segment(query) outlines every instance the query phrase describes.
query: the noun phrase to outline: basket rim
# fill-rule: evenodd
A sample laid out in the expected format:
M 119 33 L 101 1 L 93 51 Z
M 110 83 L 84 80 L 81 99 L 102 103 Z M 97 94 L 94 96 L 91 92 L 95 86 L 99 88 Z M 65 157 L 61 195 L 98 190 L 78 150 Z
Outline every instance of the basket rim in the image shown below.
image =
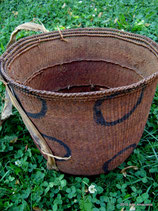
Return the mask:
M 41 39 L 47 38 L 47 39 L 54 36 L 56 40 L 57 39 L 61 39 L 60 35 L 58 31 L 51 31 L 51 32 L 34 35 L 23 38 L 19 40 L 9 47 L 4 53 L 1 58 L 1 68 L 0 72 L 5 80 L 12 86 L 17 88 L 22 91 L 27 93 L 28 94 L 58 98 L 85 98 L 104 97 L 104 96 L 118 92 L 121 93 L 130 92 L 143 87 L 145 86 L 154 80 L 158 77 L 158 71 L 143 79 L 142 79 L 135 83 L 133 83 L 129 85 L 118 87 L 111 88 L 99 91 L 95 91 L 78 93 L 61 93 L 53 91 L 48 91 L 44 90 L 34 89 L 29 86 L 24 85 L 14 81 L 11 77 L 7 75 L 3 66 L 6 62 L 5 60 L 7 56 L 10 56 L 10 61 L 12 61 L 14 57 L 12 57 L 16 50 L 17 45 L 18 46 L 27 46 L 28 43 L 33 43 L 34 41 L 43 42 L 43 40 Z M 153 47 L 155 50 L 156 48 L 155 53 L 156 57 L 158 57 L 158 44 L 154 41 L 148 37 L 116 29 L 108 28 L 99 28 L 96 27 L 92 28 L 84 28 L 68 29 L 62 30 L 62 34 L 66 37 L 72 37 L 72 34 L 75 34 L 76 37 L 81 35 L 86 36 L 86 35 L 90 36 L 94 35 L 96 36 L 102 34 L 110 34 L 114 36 L 119 34 L 120 38 L 116 37 L 119 39 L 122 37 L 128 36 L 127 41 L 135 40 L 139 39 L 146 44 L 146 46 L 149 50 L 151 49 L 147 47 Z M 23 49 L 19 52 L 23 53 Z M 140 44 L 138 43 L 138 45 L 142 45 Z

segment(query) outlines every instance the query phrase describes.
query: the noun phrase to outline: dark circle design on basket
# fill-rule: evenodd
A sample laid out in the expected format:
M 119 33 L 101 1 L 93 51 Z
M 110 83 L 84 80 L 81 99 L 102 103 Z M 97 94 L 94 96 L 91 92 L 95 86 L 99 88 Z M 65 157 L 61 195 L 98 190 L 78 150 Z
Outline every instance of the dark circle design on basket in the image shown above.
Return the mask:
M 44 117 L 47 112 L 47 105 L 46 101 L 38 96 L 36 96 L 38 100 L 39 99 L 41 102 L 41 106 L 42 104 L 40 112 L 36 113 L 27 112 L 26 110 L 26 113 L 27 115 L 32 118 L 37 119 Z
M 127 150 L 131 148 L 133 148 L 133 151 L 136 147 L 136 144 L 134 144 L 136 143 L 132 144 L 128 146 L 120 151 L 110 159 L 104 163 L 103 168 L 104 173 L 108 173 L 109 171 L 108 166 L 109 168 L 109 163 L 115 159 L 117 157 Z
M 129 118 L 136 109 L 139 104 L 141 103 L 143 96 L 144 92 L 144 88 L 142 88 L 142 90 L 138 99 L 136 103 L 131 110 L 122 117 L 114 121 L 108 122 L 104 119 L 102 112 L 100 107 L 105 100 L 107 99 L 111 99 L 117 95 L 121 94 L 119 92 L 105 97 L 100 99 L 95 102 L 93 109 L 93 115 L 94 121 L 98 124 L 106 126 L 113 126 L 124 121 L 125 120 Z
M 69 147 L 62 141 L 54 137 L 49 136 L 44 134 L 41 135 L 46 138 L 47 138 L 52 141 L 54 141 L 58 143 L 62 146 L 63 146 L 66 151 L 66 154 L 63 156 L 66 158 L 71 156 L 71 151 Z M 66 160 L 59 159 L 55 159 L 58 161 L 64 161 Z
M 29 117 L 36 119 L 38 119 L 44 117 L 47 112 L 47 104 L 45 100 L 41 98 L 37 95 L 30 93 L 31 94 L 35 96 L 36 96 L 36 98 L 40 100 L 42 105 L 41 108 L 40 112 L 35 113 L 27 112 L 22 105 L 20 100 L 16 93 L 15 92 L 15 91 L 11 85 L 11 87 L 13 92 L 20 105 Z

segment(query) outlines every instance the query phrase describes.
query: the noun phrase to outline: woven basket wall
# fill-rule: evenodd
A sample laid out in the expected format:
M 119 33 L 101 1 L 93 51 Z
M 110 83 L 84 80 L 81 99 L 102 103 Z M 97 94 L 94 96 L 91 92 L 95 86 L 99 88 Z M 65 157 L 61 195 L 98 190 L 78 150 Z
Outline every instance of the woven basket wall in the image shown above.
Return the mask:
M 66 30 L 62 31 L 64 39 L 63 41 L 58 31 L 51 32 L 24 38 L 20 40 L 8 48 L 2 58 L 1 68 L 2 74 L 14 91 L 14 93 L 29 117 L 43 136 L 52 150 L 53 154 L 62 157 L 67 157 L 71 155 L 71 159 L 65 161 L 58 159 L 56 161 L 58 167 L 62 172 L 78 175 L 94 175 L 110 171 L 122 163 L 132 152 L 137 145 L 142 135 L 146 123 L 158 80 L 158 48 L 157 44 L 148 38 L 142 36 L 111 29 L 82 29 Z

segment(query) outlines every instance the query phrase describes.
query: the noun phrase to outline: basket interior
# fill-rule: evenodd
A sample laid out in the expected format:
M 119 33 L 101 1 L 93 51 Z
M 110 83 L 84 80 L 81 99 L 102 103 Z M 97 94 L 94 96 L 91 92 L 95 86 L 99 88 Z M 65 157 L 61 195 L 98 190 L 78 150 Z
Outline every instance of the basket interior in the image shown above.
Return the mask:
M 8 64 L 6 70 L 8 75 L 15 81 L 27 86 L 29 86 L 34 89 L 41 90 L 61 92 L 82 92 L 97 91 L 110 88 L 125 86 L 135 83 L 149 76 L 157 71 L 157 67 L 158 61 L 156 56 L 146 47 L 122 39 L 107 37 L 89 37 L 85 36 L 75 37 L 66 37 L 67 42 L 57 39 L 44 42 L 39 42 L 38 44 L 23 48 L 23 46 L 14 52 L 14 56 Z
M 25 85 L 32 87 L 35 89 L 51 91 L 63 92 L 80 92 L 97 91 L 110 88 L 128 85 L 136 82 L 140 80 L 141 76 L 134 71 L 127 68 L 124 68 L 118 65 L 110 63 L 98 61 L 75 61 L 72 62 L 44 69 L 36 73 L 30 78 L 25 81 Z

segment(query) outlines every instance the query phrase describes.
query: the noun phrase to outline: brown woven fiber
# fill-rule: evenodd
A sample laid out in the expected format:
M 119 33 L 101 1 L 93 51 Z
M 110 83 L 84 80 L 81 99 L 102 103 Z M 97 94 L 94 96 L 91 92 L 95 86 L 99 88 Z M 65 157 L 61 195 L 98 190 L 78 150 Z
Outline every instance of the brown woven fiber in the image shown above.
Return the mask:
M 2 56 L 1 61 L 1 75 L 8 85 L 28 117 L 38 130 L 46 142 L 49 148 L 48 152 L 55 156 L 56 164 L 59 170 L 66 173 L 77 175 L 94 175 L 110 171 L 122 163 L 132 152 L 137 145 L 142 135 L 146 123 L 158 80 L 158 45 L 150 39 L 143 36 L 133 34 L 113 29 L 95 28 L 82 28 L 76 29 L 49 32 L 24 38 L 11 45 Z M 48 158 L 49 154 L 44 152 L 38 144 L 35 136 L 31 133 L 35 143 L 45 157 Z

